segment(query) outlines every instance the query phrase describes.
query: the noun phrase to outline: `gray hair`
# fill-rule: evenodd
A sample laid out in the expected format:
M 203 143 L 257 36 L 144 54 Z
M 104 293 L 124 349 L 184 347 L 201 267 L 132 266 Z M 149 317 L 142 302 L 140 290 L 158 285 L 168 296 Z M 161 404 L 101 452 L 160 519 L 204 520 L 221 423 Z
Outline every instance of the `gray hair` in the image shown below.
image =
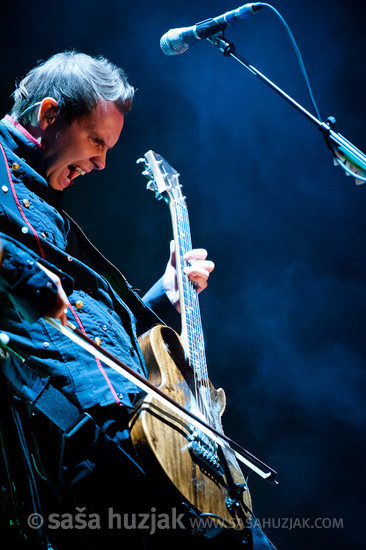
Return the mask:
M 102 56 L 94 57 L 74 51 L 66 51 L 56 54 L 33 68 L 18 84 L 13 94 L 14 104 L 11 115 L 24 125 L 30 124 L 32 119 L 32 106 L 47 97 L 52 97 L 57 101 L 60 114 L 69 125 L 73 120 L 88 114 L 93 111 L 99 100 L 113 101 L 121 113 L 125 114 L 131 110 L 134 92 L 133 88 L 128 82 L 124 71 Z

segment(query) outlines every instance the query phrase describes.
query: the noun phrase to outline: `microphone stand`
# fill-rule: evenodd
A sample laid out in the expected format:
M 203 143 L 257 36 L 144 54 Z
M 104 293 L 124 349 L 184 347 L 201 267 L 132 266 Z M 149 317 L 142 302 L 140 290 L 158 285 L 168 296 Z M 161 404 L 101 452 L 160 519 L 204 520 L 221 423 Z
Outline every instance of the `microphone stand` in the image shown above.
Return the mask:
M 356 183 L 360 184 L 366 182 L 366 155 L 357 148 L 340 134 L 334 131 L 336 122 L 334 117 L 328 117 L 327 122 L 320 121 L 252 65 L 237 53 L 234 44 L 228 41 L 221 32 L 206 39 L 211 43 L 226 57 L 231 57 L 237 61 L 254 75 L 266 84 L 274 91 L 306 117 L 309 120 L 321 131 L 328 145 L 336 157 L 337 163 L 348 173 L 356 177 Z

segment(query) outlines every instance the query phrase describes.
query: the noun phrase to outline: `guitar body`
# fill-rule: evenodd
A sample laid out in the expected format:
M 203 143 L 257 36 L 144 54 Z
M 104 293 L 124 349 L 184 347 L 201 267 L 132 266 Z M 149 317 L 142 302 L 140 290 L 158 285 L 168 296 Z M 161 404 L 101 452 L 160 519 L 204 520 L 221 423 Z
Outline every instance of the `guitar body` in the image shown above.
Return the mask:
M 230 450 L 219 448 L 204 434 L 199 434 L 189 422 L 175 414 L 152 396 L 148 395 L 143 401 L 130 423 L 132 441 L 144 468 L 155 478 L 161 475 L 162 483 L 166 482 L 170 488 L 178 492 L 182 500 L 189 504 L 200 514 L 215 515 L 220 527 L 242 528 L 251 508 L 251 498 L 242 473 L 234 455 Z M 186 358 L 179 335 L 169 327 L 158 325 L 140 338 L 140 344 L 149 373 L 149 381 L 190 411 L 198 415 L 195 391 L 197 380 Z M 225 407 L 225 395 L 222 389 L 215 390 L 210 382 L 209 388 L 211 399 L 211 417 L 215 418 L 216 428 L 221 426 L 221 417 Z

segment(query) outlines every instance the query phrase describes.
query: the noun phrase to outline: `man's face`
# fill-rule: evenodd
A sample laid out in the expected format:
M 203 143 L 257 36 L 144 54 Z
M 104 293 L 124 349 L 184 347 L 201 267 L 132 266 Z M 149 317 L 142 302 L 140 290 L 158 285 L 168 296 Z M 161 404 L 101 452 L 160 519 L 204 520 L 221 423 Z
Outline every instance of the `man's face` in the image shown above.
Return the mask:
M 62 190 L 71 185 L 76 177 L 89 172 L 94 169 L 102 170 L 105 166 L 107 151 L 115 145 L 118 140 L 123 127 L 124 116 L 117 108 L 114 103 L 100 100 L 91 114 L 75 120 L 68 126 L 59 115 L 54 122 L 48 126 L 43 135 L 42 142 L 44 153 L 46 175 L 49 185 L 56 190 Z

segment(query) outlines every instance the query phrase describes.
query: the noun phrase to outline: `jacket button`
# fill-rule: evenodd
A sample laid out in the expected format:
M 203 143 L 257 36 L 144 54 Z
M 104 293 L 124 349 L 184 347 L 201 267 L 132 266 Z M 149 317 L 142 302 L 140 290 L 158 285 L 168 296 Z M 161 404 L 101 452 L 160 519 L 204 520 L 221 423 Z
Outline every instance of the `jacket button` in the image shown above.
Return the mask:
M 30 203 L 28 199 L 23 199 L 23 205 L 27 208 L 29 208 Z
M 71 262 L 73 261 L 73 258 L 69 255 L 68 254 L 67 259 L 70 263 Z
M 8 191 L 8 187 L 5 185 L 2 186 L 2 191 L 5 193 L 9 192 Z
M 28 228 L 25 226 L 24 225 L 21 229 L 22 233 L 24 234 L 28 233 Z
M 19 168 L 19 164 L 16 162 L 15 161 L 12 165 L 12 170 L 17 171 Z
M 79 310 L 83 307 L 83 302 L 81 300 L 77 300 L 75 303 L 76 308 Z

